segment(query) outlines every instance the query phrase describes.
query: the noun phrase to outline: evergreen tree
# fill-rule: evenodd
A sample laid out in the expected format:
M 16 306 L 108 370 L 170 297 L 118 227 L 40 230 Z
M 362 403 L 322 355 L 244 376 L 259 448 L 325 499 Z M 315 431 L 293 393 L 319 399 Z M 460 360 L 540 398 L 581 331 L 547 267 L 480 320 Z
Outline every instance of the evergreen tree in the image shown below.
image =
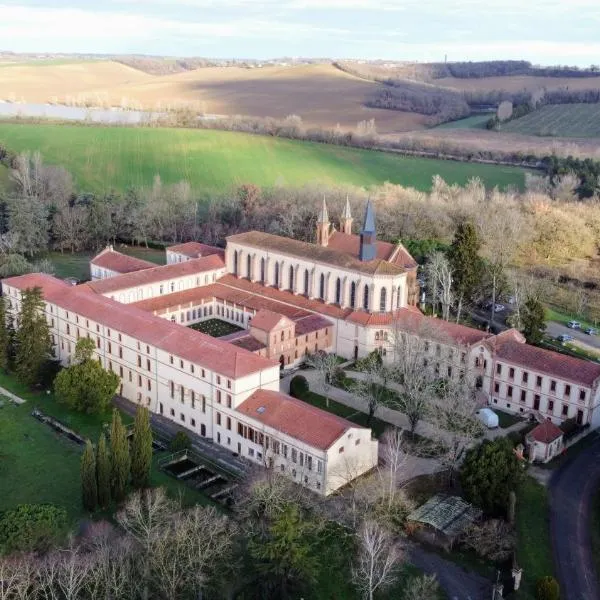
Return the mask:
M 65 403 L 71 408 L 87 413 L 102 412 L 107 410 L 116 391 L 119 383 L 119 378 L 116 373 L 103 368 L 99 361 L 92 358 L 95 347 L 93 340 L 89 338 L 80 338 L 77 342 L 72 365 L 64 369 L 57 375 L 54 385 L 56 395 L 59 401 Z
M 0 368 L 5 372 L 9 370 L 14 332 L 8 320 L 9 315 L 7 313 L 7 299 L 1 296 L 0 301 Z
M 478 254 L 480 247 L 480 242 L 474 225 L 470 222 L 463 222 L 458 225 L 453 241 L 448 252 L 448 258 L 453 272 L 453 285 L 458 299 L 457 314 L 457 323 L 460 318 L 461 311 L 464 303 L 472 300 L 477 286 L 480 280 L 482 271 L 482 262 Z
M 102 434 L 99 439 L 96 456 L 96 473 L 98 493 L 98 503 L 101 509 L 105 509 L 110 505 L 111 497 L 111 462 L 109 452 L 104 434 Z
M 528 343 L 533 344 L 539 344 L 542 340 L 546 328 L 545 319 L 545 312 L 543 304 L 536 298 L 530 296 L 525 303 L 522 316 L 523 333 Z
M 22 304 L 18 322 L 18 328 L 15 334 L 15 370 L 18 377 L 24 384 L 31 385 L 39 382 L 43 368 L 52 355 L 52 342 L 48 324 L 44 314 L 44 303 L 41 289 L 37 287 L 22 291 Z
M 84 508 L 91 512 L 97 508 L 98 502 L 98 491 L 96 477 L 96 459 L 93 446 L 90 440 L 87 440 L 85 449 L 81 459 L 81 473 L 82 495 L 82 500 Z
M 126 429 L 122 423 L 120 414 L 118 410 L 114 408 L 110 436 L 111 460 L 111 491 L 113 498 L 117 501 L 122 501 L 125 497 L 128 478 L 130 470 L 130 461 L 129 444 Z
M 149 481 L 149 476 L 152 458 L 152 433 L 150 425 L 149 410 L 145 407 L 140 406 L 137 409 L 134 423 L 132 445 L 131 446 L 131 475 L 133 488 L 142 488 L 147 486 Z

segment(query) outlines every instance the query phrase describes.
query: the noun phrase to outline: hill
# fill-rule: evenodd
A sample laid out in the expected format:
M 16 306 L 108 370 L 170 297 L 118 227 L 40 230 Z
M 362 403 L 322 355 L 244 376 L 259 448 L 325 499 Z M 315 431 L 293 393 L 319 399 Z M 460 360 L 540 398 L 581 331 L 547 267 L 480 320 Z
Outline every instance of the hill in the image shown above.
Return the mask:
M 225 191 L 238 184 L 247 183 L 269 186 L 279 183 L 298 185 L 310 183 L 351 184 L 368 187 L 388 181 L 425 190 L 431 187 L 432 176 L 438 174 L 448 182 L 464 184 L 471 177 L 480 177 L 487 186 L 523 186 L 525 171 L 519 168 L 408 157 L 387 153 L 230 132 L 181 129 L 103 127 L 60 125 L 32 125 L 0 123 L 0 143 L 15 152 L 39 150 L 47 162 L 63 165 L 72 172 L 82 189 L 100 192 L 113 188 L 124 190 L 132 186 L 150 186 L 156 174 L 167 184 L 186 179 L 198 191 Z

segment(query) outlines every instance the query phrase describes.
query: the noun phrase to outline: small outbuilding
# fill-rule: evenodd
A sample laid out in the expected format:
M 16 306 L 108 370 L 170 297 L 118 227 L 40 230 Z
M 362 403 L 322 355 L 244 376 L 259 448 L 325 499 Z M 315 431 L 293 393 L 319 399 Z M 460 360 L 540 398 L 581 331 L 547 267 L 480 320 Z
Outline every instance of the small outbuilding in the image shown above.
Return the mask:
M 526 435 L 525 441 L 530 463 L 535 461 L 545 463 L 551 460 L 562 452 L 564 448 L 563 431 L 548 419 L 538 425 Z
M 414 530 L 414 535 L 422 541 L 450 550 L 455 541 L 465 530 L 468 526 L 481 518 L 482 511 L 459 497 L 455 496 L 447 496 L 443 494 L 438 494 L 430 498 L 425 504 L 419 507 L 408 516 L 408 521 Z

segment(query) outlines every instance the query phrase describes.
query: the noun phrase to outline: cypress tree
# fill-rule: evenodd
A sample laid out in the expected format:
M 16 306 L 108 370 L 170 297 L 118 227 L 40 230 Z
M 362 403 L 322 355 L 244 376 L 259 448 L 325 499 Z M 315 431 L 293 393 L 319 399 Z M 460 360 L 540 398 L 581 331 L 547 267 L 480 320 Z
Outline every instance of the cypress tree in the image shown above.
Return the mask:
M 22 291 L 22 304 L 18 322 L 18 328 L 15 334 L 15 370 L 18 377 L 24 384 L 31 385 L 39 382 L 42 370 L 46 363 L 52 357 L 52 345 L 49 327 L 44 314 L 44 303 L 41 289 L 37 287 Z
M 474 224 L 467 222 L 463 222 L 458 225 L 453 241 L 448 252 L 448 259 L 452 268 L 453 286 L 458 297 L 457 316 L 457 323 L 460 318 L 463 302 L 470 301 L 481 278 L 482 270 L 482 261 L 478 255 L 480 244 Z
M 145 407 L 141 406 L 137 408 L 134 424 L 132 445 L 131 448 L 131 474 L 133 487 L 138 488 L 142 488 L 147 486 L 149 481 L 149 476 L 152 458 L 152 433 L 150 425 L 149 410 Z
M 111 465 L 110 456 L 104 434 L 102 434 L 99 439 L 96 457 L 96 473 L 98 492 L 98 503 L 101 509 L 105 509 L 110 505 L 111 497 Z
M 126 490 L 130 469 L 130 463 L 129 444 L 126 429 L 122 423 L 120 414 L 118 410 L 114 408 L 110 434 L 111 462 L 111 490 L 113 498 L 117 501 L 121 501 L 125 498 Z
M 522 314 L 523 333 L 528 343 L 534 345 L 538 344 L 542 341 L 546 327 L 545 320 L 545 310 L 543 305 L 537 298 L 529 297 L 526 302 Z
M 9 368 L 11 354 L 12 338 L 12 330 L 7 320 L 8 317 L 7 312 L 7 299 L 3 296 L 0 300 L 0 369 L 6 372 Z
M 96 460 L 93 446 L 90 440 L 87 440 L 85 449 L 81 459 L 81 473 L 82 495 L 82 500 L 84 508 L 91 512 L 97 508 L 98 500 L 98 492 L 96 478 Z

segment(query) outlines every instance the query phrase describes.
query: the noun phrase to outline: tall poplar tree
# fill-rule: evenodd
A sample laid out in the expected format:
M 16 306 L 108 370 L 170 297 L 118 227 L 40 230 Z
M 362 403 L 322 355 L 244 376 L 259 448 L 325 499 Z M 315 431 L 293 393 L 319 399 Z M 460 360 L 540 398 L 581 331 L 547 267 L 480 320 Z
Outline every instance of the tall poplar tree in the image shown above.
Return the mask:
M 18 378 L 27 385 L 32 385 L 39 382 L 43 368 L 52 356 L 52 342 L 48 324 L 44 314 L 44 302 L 41 288 L 37 287 L 22 291 L 22 303 L 21 310 L 18 320 L 18 326 L 15 336 L 15 370 Z
M 526 300 L 522 314 L 523 333 L 528 343 L 536 345 L 541 342 L 546 328 L 545 319 L 545 310 L 543 305 L 537 298 L 531 297 Z
M 139 406 L 137 409 L 134 423 L 132 444 L 131 447 L 131 475 L 133 488 L 142 488 L 147 486 L 149 481 L 149 476 L 152 459 L 152 433 L 150 425 L 149 410 L 145 407 Z
M 111 497 L 111 463 L 109 451 L 104 433 L 99 439 L 96 455 L 96 475 L 98 491 L 98 503 L 101 509 L 105 509 L 110 505 Z
M 11 352 L 13 341 L 13 335 L 14 333 L 11 326 L 8 321 L 7 306 L 7 299 L 1 296 L 0 301 L 0 369 L 6 372 L 9 369 L 11 356 Z
M 122 423 L 120 414 L 118 410 L 114 408 L 110 434 L 111 462 L 111 490 L 113 498 L 117 501 L 121 501 L 125 498 L 128 479 L 130 471 L 130 461 L 129 444 L 126 429 Z
M 457 323 L 459 320 L 464 302 L 472 300 L 476 288 L 481 279 L 482 269 L 482 262 L 479 256 L 480 242 L 474 225 L 470 222 L 463 222 L 458 225 L 453 241 L 448 252 L 448 258 L 453 272 L 453 286 L 458 300 L 457 311 Z
M 98 493 L 96 477 L 96 459 L 93 446 L 90 440 L 87 440 L 85 449 L 81 459 L 81 471 L 82 499 L 83 505 L 85 509 L 91 512 L 97 508 L 98 502 Z

